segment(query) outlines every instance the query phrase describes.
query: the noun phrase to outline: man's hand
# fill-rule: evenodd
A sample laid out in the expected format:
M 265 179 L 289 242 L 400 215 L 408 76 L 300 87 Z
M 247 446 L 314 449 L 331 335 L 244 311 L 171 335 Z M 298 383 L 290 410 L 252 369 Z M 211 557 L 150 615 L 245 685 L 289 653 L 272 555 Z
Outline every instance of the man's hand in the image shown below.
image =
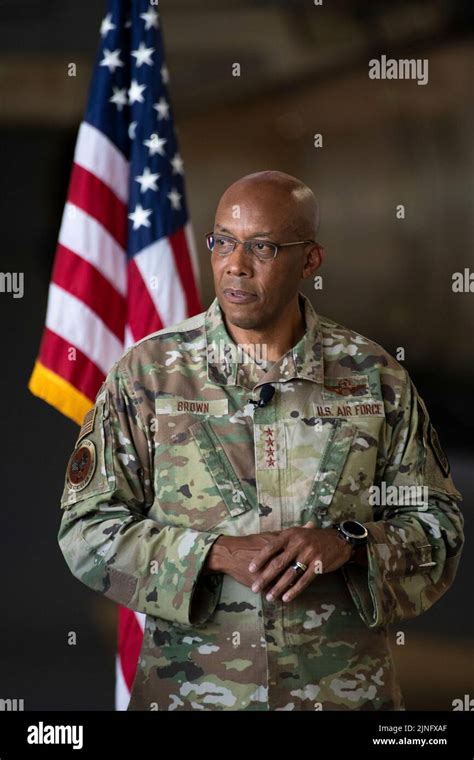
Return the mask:
M 317 574 L 331 572 L 337 570 L 349 560 L 352 554 L 352 546 L 342 538 L 336 529 L 318 529 L 311 520 L 302 527 L 292 527 L 270 535 L 264 546 L 252 560 L 248 569 L 254 580 L 251 587 L 255 593 L 265 589 L 267 601 L 272 601 L 281 597 L 284 602 L 289 602 L 302 592 L 315 578 Z M 308 567 L 304 573 L 293 570 L 290 566 L 297 560 Z
M 245 586 L 251 587 L 255 578 L 249 570 L 249 564 L 254 561 L 264 547 L 268 544 L 270 540 L 279 535 L 279 532 L 264 532 L 259 534 L 253 534 L 246 536 L 226 536 L 222 535 L 214 542 L 208 555 L 203 570 L 203 574 L 216 573 L 222 573 L 230 575 Z
M 311 520 L 302 527 L 292 527 L 282 531 L 268 532 L 237 537 L 221 536 L 215 541 L 208 555 L 203 573 L 207 574 L 217 572 L 229 574 L 239 582 L 257 592 L 265 589 L 269 602 L 282 596 L 284 602 L 292 600 L 321 573 L 332 572 L 343 565 L 351 558 L 352 548 L 335 529 L 317 529 Z M 289 567 L 297 560 L 309 566 L 304 573 L 297 573 Z

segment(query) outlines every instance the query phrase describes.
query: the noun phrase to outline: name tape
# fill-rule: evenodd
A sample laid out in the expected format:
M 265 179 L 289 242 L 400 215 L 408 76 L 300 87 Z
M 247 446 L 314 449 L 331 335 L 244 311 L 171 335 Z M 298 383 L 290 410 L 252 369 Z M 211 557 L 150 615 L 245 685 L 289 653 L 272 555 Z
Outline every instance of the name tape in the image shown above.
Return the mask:
M 199 414 L 206 414 L 216 416 L 221 416 L 228 413 L 228 399 L 222 399 L 210 400 L 196 399 L 164 398 L 155 399 L 155 414 L 167 414 L 167 415 L 188 413 Z
M 315 416 L 323 418 L 326 417 L 349 417 L 354 418 L 368 416 L 385 416 L 384 406 L 382 402 L 370 402 L 343 404 L 319 404 L 313 403 L 313 408 Z

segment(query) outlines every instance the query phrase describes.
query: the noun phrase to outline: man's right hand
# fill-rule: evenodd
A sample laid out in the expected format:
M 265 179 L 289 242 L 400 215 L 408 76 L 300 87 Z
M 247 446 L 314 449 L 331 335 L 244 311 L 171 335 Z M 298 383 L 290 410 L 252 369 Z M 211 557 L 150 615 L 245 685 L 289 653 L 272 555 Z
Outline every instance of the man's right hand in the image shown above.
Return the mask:
M 240 583 L 250 588 L 255 580 L 255 574 L 250 573 L 248 567 L 254 558 L 276 533 L 264 532 L 245 536 L 227 536 L 221 535 L 213 544 L 207 556 L 203 570 L 203 574 L 218 573 L 228 574 Z

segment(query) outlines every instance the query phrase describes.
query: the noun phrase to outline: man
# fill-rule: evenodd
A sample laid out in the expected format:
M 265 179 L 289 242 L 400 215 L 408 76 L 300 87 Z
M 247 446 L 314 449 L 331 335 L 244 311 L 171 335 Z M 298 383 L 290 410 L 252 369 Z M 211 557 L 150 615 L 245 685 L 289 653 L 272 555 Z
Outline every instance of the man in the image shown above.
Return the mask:
M 149 336 L 131 348 L 112 369 L 84 423 L 69 463 L 61 505 L 64 511 L 58 539 L 72 573 L 90 587 L 148 617 L 129 710 L 404 710 L 390 651 L 388 626 L 421 614 L 440 598 L 455 578 L 463 542 L 463 521 L 447 461 L 422 401 L 403 367 L 372 341 L 317 314 L 298 289 L 301 279 L 313 278 L 325 252 L 317 242 L 318 207 L 312 191 L 300 181 L 281 172 L 267 171 L 244 177 L 226 190 L 218 205 L 213 232 L 207 237 L 217 296 L 206 312 Z

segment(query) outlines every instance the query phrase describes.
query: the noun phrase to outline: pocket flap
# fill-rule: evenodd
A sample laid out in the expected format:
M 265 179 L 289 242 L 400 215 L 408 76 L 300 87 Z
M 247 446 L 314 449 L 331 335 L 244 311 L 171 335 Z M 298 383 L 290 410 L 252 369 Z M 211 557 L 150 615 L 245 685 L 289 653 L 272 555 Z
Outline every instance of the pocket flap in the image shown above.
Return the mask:
M 217 436 L 208 421 L 199 421 L 190 426 L 189 431 L 198 446 L 205 464 L 210 473 L 232 517 L 249 510 L 251 506 L 227 456 Z
M 351 448 L 352 443 L 358 427 L 341 418 L 324 423 L 333 425 L 323 454 L 318 471 L 315 476 L 311 490 L 304 508 L 311 515 L 304 519 L 311 519 L 312 514 L 319 517 L 326 513 L 329 508 Z

